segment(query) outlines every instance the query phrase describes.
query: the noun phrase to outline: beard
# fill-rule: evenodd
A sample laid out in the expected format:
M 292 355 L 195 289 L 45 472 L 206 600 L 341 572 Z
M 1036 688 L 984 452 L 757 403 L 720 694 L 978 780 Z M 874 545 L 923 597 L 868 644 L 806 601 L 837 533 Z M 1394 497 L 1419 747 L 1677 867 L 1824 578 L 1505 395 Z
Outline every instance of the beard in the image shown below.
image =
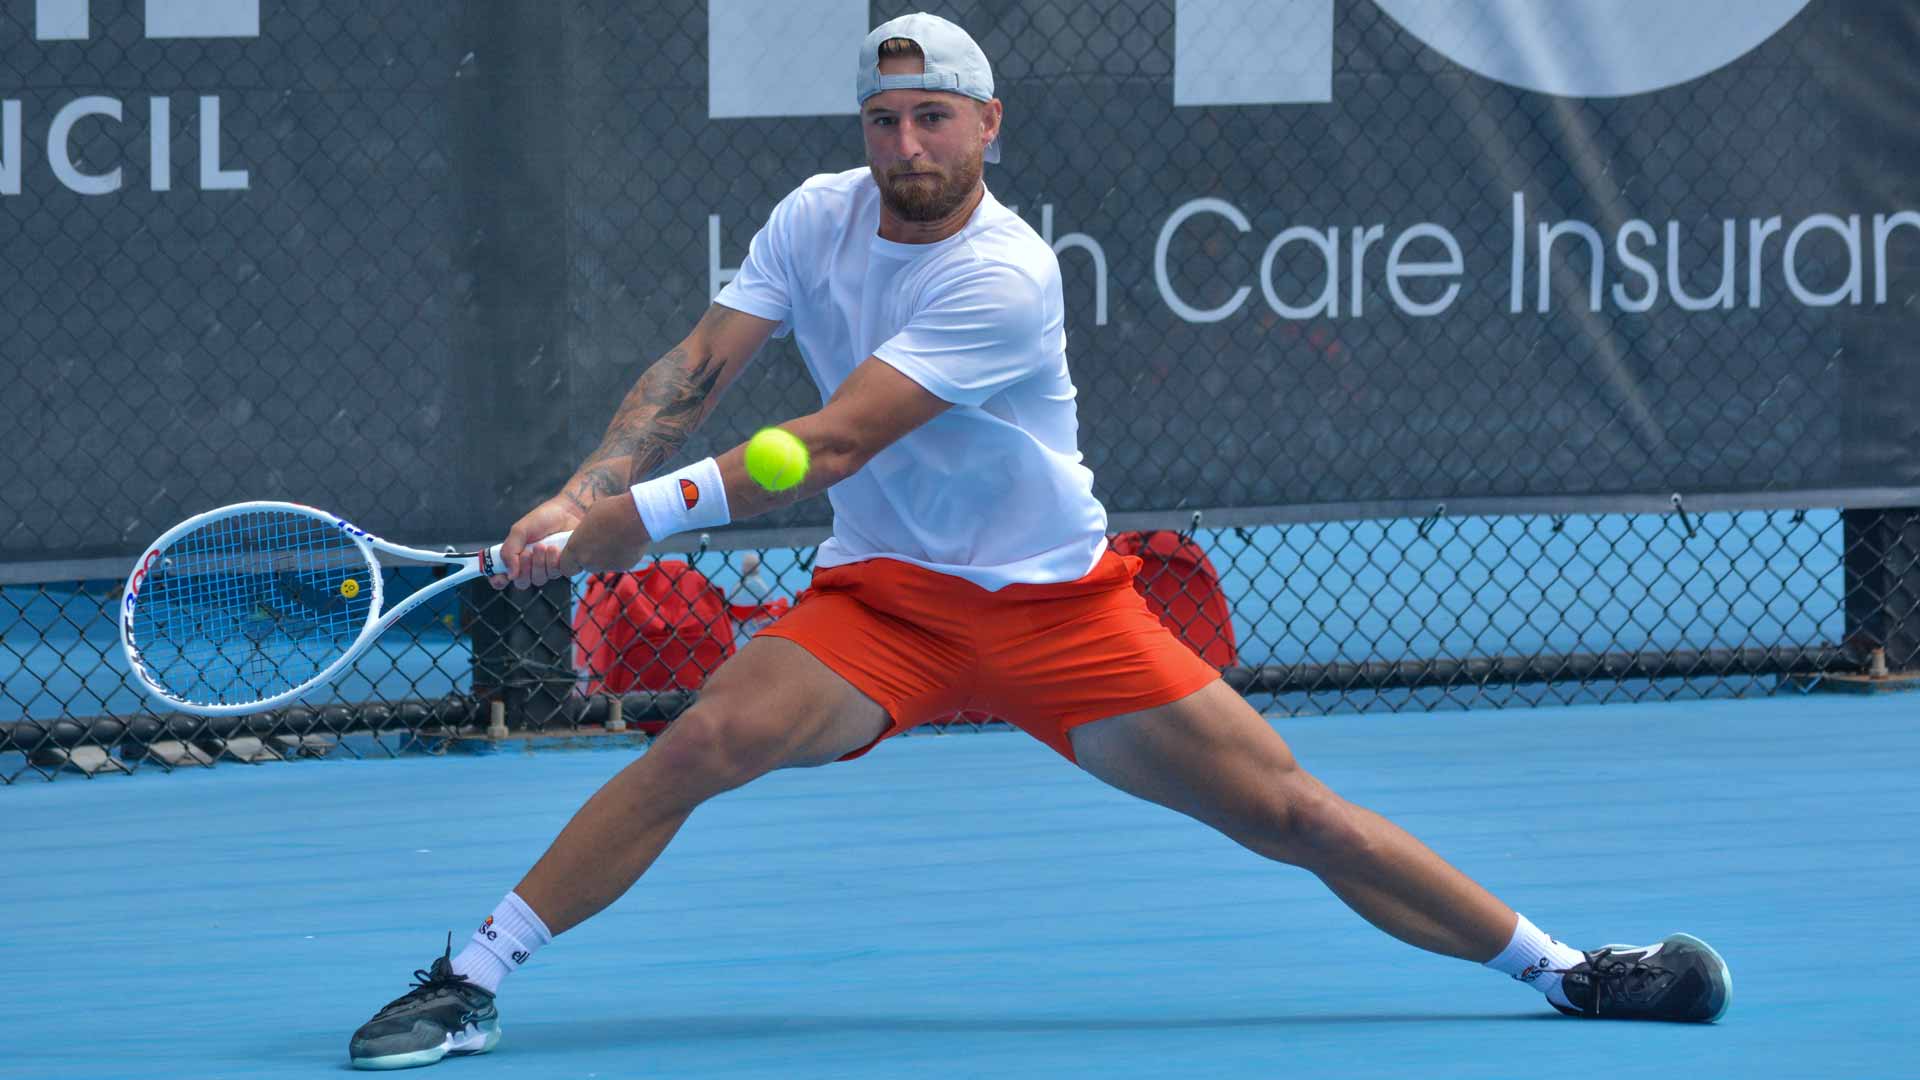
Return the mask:
M 903 177 L 891 174 L 885 177 L 876 176 L 882 198 L 888 209 L 903 220 L 920 223 L 940 221 L 948 217 L 967 201 L 981 181 L 983 169 L 983 157 L 976 153 L 954 169 L 940 174 Z

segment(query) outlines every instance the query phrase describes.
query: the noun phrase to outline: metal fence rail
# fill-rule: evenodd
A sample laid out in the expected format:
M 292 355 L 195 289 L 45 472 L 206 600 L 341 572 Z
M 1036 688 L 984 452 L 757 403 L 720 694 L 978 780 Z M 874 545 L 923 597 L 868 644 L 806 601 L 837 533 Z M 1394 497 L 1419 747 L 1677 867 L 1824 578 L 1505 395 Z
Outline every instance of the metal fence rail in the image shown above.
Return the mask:
M 1194 530 L 1214 574 L 1180 578 L 1170 592 L 1202 599 L 1217 587 L 1231 614 L 1227 628 L 1160 600 L 1167 622 L 1201 651 L 1230 636 L 1226 681 L 1270 713 L 1401 711 L 1771 694 L 1846 683 L 1860 689 L 1889 684 L 1870 673 L 1920 669 L 1920 613 L 1912 599 L 1861 593 L 1877 573 L 1910 582 L 1920 546 L 1911 514 L 1904 539 L 1884 541 L 1891 515 L 1780 511 L 1738 513 L 1409 519 Z M 523 593 L 497 594 L 483 585 L 398 627 L 350 675 L 309 704 L 246 717 L 207 718 L 151 711 L 125 682 L 111 623 L 117 584 L 16 586 L 0 590 L 0 612 L 13 626 L 0 648 L 8 710 L 21 718 L 0 724 L 0 780 L 306 756 L 433 752 L 508 732 L 653 732 L 690 704 L 711 668 L 758 627 L 729 616 L 648 626 L 658 606 L 591 607 L 592 578 Z M 744 603 L 792 597 L 807 585 L 809 548 L 693 551 L 664 558 L 690 563 L 721 597 Z M 949 729 L 993 725 L 995 717 L 980 713 L 951 717 Z M 417 588 L 420 571 L 394 570 L 390 589 Z M 1182 571 L 1159 564 L 1142 574 L 1146 587 Z M 597 656 L 581 647 L 596 634 L 617 640 Z

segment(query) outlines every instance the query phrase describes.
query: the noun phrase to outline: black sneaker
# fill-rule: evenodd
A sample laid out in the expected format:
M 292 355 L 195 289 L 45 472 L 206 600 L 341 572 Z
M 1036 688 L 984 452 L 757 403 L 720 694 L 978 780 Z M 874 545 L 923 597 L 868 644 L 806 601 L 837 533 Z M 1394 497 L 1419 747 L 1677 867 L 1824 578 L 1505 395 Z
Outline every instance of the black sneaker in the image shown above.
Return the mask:
M 495 1048 L 501 1035 L 493 994 L 453 972 L 450 962 L 450 935 L 447 951 L 427 969 L 414 971 L 415 988 L 387 1005 L 353 1035 L 350 1044 L 350 1064 L 360 1069 L 393 1069 L 429 1065 L 446 1056 L 480 1054 Z
M 1551 1002 L 1562 1013 L 1581 1017 L 1678 1021 L 1710 1023 L 1722 1018 L 1731 1004 L 1731 974 L 1724 960 L 1708 944 L 1688 934 L 1672 934 L 1653 946 L 1610 945 L 1585 954 L 1585 961 L 1563 971 L 1562 990 L 1574 1007 L 1570 1008 Z

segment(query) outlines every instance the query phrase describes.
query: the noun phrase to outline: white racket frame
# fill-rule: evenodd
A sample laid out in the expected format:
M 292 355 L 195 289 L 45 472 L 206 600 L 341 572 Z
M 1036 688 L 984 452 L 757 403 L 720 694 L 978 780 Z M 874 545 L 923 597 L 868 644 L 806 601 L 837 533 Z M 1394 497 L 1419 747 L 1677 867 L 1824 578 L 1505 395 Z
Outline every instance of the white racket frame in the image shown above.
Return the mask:
M 505 572 L 500 544 L 479 552 L 457 553 L 434 552 L 389 542 L 327 511 L 298 503 L 278 501 L 249 501 L 216 508 L 188 518 L 166 531 L 147 548 L 130 573 L 121 600 L 119 626 L 122 648 L 134 677 L 149 695 L 178 711 L 207 716 L 242 715 L 266 711 L 292 701 L 337 677 L 354 663 L 378 637 L 421 603 L 469 581 Z M 256 702 L 218 704 L 190 701 L 171 694 L 150 675 L 133 634 L 133 616 L 153 561 L 177 538 L 208 523 L 256 512 L 296 513 L 337 529 L 351 539 L 366 559 L 373 593 L 365 626 L 344 653 L 314 677 L 289 690 Z M 390 611 L 384 611 L 384 584 L 377 552 L 422 563 L 455 566 L 459 570 L 409 595 Z M 563 548 L 570 533 L 561 532 L 536 543 Z

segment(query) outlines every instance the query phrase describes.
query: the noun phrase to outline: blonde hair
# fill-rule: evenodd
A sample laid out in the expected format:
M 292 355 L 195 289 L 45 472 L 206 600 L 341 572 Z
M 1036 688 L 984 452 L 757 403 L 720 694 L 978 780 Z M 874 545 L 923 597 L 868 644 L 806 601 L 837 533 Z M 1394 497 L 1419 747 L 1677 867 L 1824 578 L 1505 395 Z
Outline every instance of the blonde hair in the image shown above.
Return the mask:
M 889 38 L 880 43 L 877 52 L 877 61 L 884 61 L 891 58 L 910 57 L 924 61 L 924 52 L 917 42 L 906 38 Z M 984 109 L 984 102 L 973 101 L 977 108 Z

